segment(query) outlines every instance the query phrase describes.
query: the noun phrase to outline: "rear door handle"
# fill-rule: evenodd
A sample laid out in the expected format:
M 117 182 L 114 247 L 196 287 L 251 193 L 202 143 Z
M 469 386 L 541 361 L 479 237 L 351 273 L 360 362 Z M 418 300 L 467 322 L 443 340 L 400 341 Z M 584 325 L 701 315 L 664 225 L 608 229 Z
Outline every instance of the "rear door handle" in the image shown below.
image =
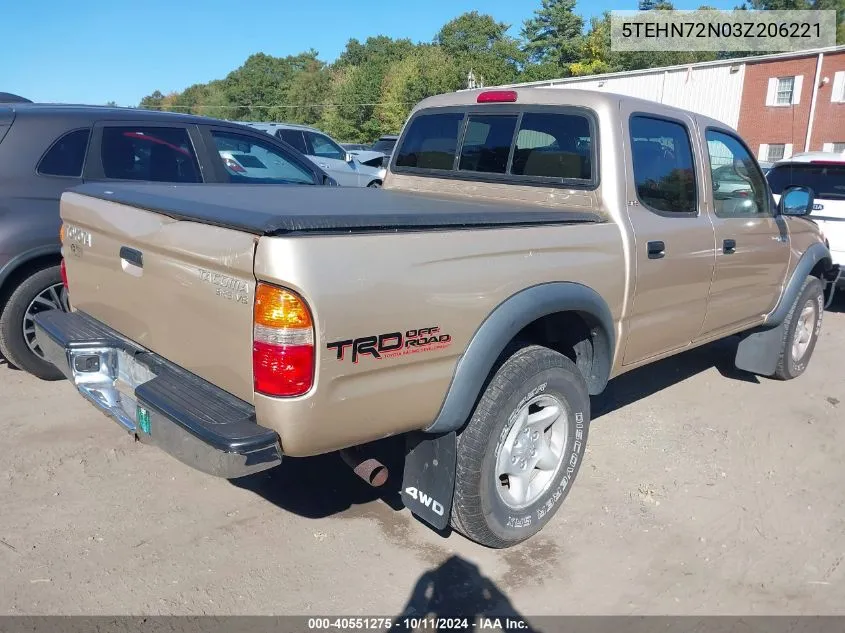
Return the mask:
M 723 254 L 734 254 L 736 251 L 736 241 L 733 239 L 725 239 L 723 242 Z
M 121 259 L 140 268 L 143 268 L 143 255 L 141 251 L 125 246 L 121 246 L 119 253 Z
M 665 257 L 665 243 L 662 241 L 649 241 L 647 245 L 649 259 L 659 259 Z

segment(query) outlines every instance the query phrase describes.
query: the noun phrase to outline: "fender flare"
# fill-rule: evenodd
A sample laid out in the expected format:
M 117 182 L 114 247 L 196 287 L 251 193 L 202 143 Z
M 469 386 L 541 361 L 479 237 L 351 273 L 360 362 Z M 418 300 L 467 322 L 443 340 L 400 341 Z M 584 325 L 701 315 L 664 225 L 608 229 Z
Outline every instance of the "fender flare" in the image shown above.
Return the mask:
M 45 245 L 33 248 L 17 255 L 8 261 L 0 270 L 0 289 L 2 289 L 11 275 L 21 267 L 33 260 L 44 256 L 55 255 L 61 258 L 61 245 L 57 243 L 54 245 Z
M 807 277 L 819 262 L 825 260 L 832 263 L 832 259 L 829 249 L 823 244 L 819 242 L 811 245 L 801 256 L 775 308 L 766 318 L 763 326 L 767 328 L 779 326 L 785 319 L 800 292 Z
M 594 357 L 590 376 L 585 376 L 591 396 L 603 392 L 609 378 L 615 344 L 615 333 L 612 314 L 605 300 L 592 288 L 573 282 L 552 282 L 530 287 L 512 296 L 497 306 L 476 331 L 459 361 L 444 401 L 435 420 L 425 431 L 429 433 L 446 433 L 458 430 L 466 423 L 490 373 L 503 350 L 523 328 L 540 318 L 559 312 L 576 312 L 588 323 L 592 340 Z

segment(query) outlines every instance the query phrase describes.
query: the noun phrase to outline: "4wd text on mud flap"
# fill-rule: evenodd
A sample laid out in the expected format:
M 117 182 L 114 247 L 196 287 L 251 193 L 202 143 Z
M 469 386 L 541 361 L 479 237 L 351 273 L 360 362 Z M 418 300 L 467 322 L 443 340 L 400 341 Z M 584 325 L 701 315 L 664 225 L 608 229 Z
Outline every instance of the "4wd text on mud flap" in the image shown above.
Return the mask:
M 426 507 L 430 507 L 434 512 L 440 516 L 443 516 L 445 510 L 444 505 L 433 499 L 433 497 L 414 487 L 406 487 L 405 492 L 408 496 L 417 501 Z
M 337 360 L 342 361 L 345 357 L 345 349 L 352 347 L 352 363 L 358 363 L 360 356 L 369 355 L 377 359 L 391 357 L 443 348 L 451 343 L 451 336 L 447 334 L 440 334 L 440 328 L 436 326 L 408 330 L 404 332 L 393 332 L 327 343 L 327 349 L 335 349 Z

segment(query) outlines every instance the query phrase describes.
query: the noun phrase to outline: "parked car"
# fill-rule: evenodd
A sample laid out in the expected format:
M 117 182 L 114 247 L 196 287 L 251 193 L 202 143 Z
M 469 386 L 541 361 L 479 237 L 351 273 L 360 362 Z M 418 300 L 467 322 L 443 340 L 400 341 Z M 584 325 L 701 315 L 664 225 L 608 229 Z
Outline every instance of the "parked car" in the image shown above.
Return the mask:
M 17 103 L 32 103 L 32 101 L 28 99 L 21 96 L 10 93 L 4 92 L 0 92 L 0 104 Z
M 391 155 L 399 138 L 399 135 L 383 135 L 369 148 L 373 151 L 380 152 L 388 156 Z
M 738 169 L 732 164 L 721 166 L 713 170 L 711 174 L 714 190 L 714 196 L 718 198 L 745 192 L 749 195 L 753 192 L 748 177 L 740 174 Z
M 265 132 L 289 144 L 305 155 L 328 173 L 342 186 L 380 188 L 384 180 L 385 169 L 381 167 L 381 155 L 371 156 L 359 152 L 359 157 L 344 149 L 337 142 L 321 131 L 311 127 L 301 125 L 284 123 L 257 123 L 251 122 L 246 124 Z M 379 167 L 374 167 L 364 163 L 361 159 L 369 161 L 375 158 Z
M 802 186 L 810 188 L 814 193 L 814 204 L 812 212 L 809 217 L 818 224 L 829 245 L 834 263 L 845 271 L 845 154 L 830 152 L 808 152 L 794 155 L 790 158 L 776 162 L 767 175 L 768 182 L 777 201 L 783 190 L 793 186 Z M 845 275 L 840 275 L 835 285 L 839 288 L 845 288 Z
M 405 438 L 397 450 L 404 504 L 437 529 L 449 526 L 491 548 L 512 546 L 538 532 L 561 506 L 585 458 L 590 419 L 590 396 L 602 393 L 611 377 L 726 336 L 740 335 L 735 364 L 742 370 L 789 381 L 807 369 L 822 324 L 823 282 L 834 268 L 817 226 L 804 218 L 814 203 L 807 187 L 785 187 L 778 207 L 749 148 L 734 130 L 719 121 L 650 101 L 590 90 L 467 90 L 427 99 L 414 108 L 397 145 L 383 190 L 295 187 L 282 198 L 261 187 L 83 184 L 62 197 L 67 281 L 76 312 L 36 314 L 37 335 L 49 357 L 89 400 L 139 438 L 205 472 L 232 478 L 274 467 L 286 456 L 308 456 L 338 450 L 364 480 L 379 486 L 389 474 L 372 442 L 392 435 Z M 728 155 L 747 176 L 752 195 L 714 199 L 710 160 Z
M 394 135 L 384 135 L 379 138 L 371 147 L 370 149 L 375 152 L 379 152 L 384 154 L 383 165 L 385 167 L 389 164 L 391 155 L 400 136 Z
M 341 144 L 342 147 L 355 157 L 358 162 L 364 165 L 378 169 L 386 167 L 386 162 L 389 157 L 381 152 L 371 151 L 367 145 L 359 144 Z
M 124 180 L 181 183 L 290 183 L 329 184 L 334 181 L 322 170 L 287 145 L 247 127 L 197 116 L 122 108 L 16 103 L 0 106 L 0 222 L 0 350 L 8 362 L 46 380 L 62 376 L 44 357 L 35 337 L 33 316 L 44 309 L 68 308 L 60 274 L 59 199 L 63 191 L 82 182 Z
M 369 151 L 369 146 L 365 144 L 351 143 L 340 143 L 341 147 L 349 152 L 354 153 L 360 151 Z

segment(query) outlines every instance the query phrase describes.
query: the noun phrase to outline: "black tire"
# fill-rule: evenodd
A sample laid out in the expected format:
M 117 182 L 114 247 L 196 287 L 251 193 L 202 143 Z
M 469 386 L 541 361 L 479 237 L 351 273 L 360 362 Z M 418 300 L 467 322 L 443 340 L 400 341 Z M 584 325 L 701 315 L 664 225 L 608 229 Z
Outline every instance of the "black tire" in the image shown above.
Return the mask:
M 383 184 L 379 181 L 372 181 L 366 186 L 369 188 L 381 188 Z
M 62 282 L 59 265 L 39 270 L 25 279 L 14 289 L 6 302 L 0 315 L 0 351 L 9 363 L 44 380 L 57 380 L 65 377 L 56 367 L 36 354 L 28 345 L 24 335 L 24 317 L 31 303 L 45 290 Z
M 497 369 L 481 397 L 468 424 L 458 436 L 456 482 L 451 517 L 452 527 L 471 540 L 486 546 L 496 548 L 510 547 L 530 537 L 542 529 L 555 513 L 568 493 L 582 463 L 586 445 L 590 415 L 590 401 L 585 380 L 573 362 L 562 354 L 542 346 L 528 345 L 517 350 Z M 557 465 L 538 497 L 523 507 L 514 510 L 503 498 L 511 492 L 497 476 L 497 461 L 516 428 L 518 414 L 535 400 L 548 396 L 561 403 L 566 417 L 559 419 L 566 431 Z M 539 473 L 529 465 L 531 478 Z
M 804 373 L 814 350 L 821 329 L 825 303 L 823 283 L 817 278 L 810 276 L 805 280 L 802 289 L 784 321 L 784 332 L 777 367 L 773 378 L 784 380 L 794 379 Z M 803 334 L 809 336 L 802 353 L 793 355 L 793 347 Z M 812 308 L 813 315 L 811 323 L 805 328 L 806 317 L 801 316 Z

